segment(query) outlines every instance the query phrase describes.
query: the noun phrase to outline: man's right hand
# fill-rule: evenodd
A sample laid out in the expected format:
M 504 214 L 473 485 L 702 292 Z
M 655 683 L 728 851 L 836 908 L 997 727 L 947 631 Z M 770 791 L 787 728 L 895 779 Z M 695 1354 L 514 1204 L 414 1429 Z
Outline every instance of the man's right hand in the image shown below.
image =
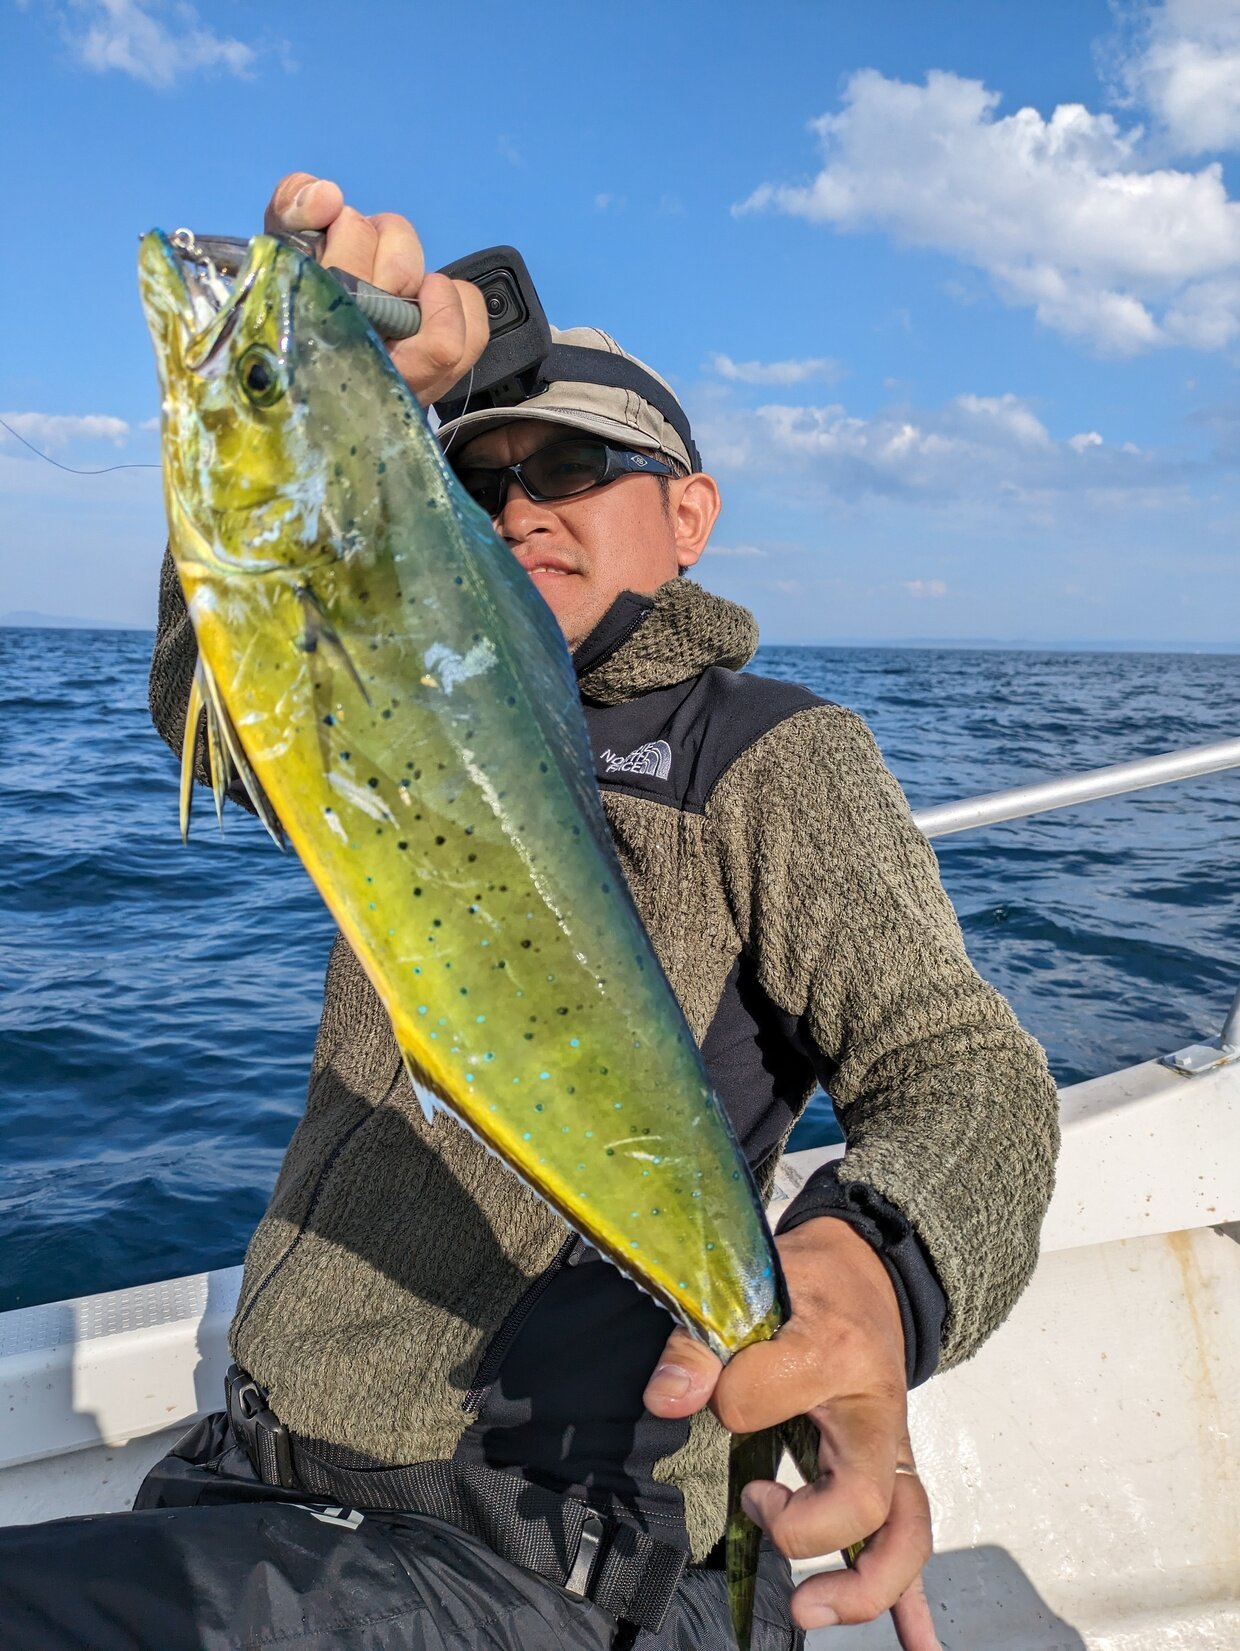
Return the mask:
M 422 311 L 422 325 L 416 336 L 389 345 L 393 363 L 421 404 L 429 405 L 467 374 L 480 356 L 490 336 L 484 300 L 475 285 L 426 271 L 421 242 L 409 220 L 388 212 L 367 217 L 345 204 L 340 188 L 331 181 L 298 171 L 281 179 L 265 211 L 264 226 L 270 232 L 327 231 L 322 261 L 398 296 L 417 299 Z

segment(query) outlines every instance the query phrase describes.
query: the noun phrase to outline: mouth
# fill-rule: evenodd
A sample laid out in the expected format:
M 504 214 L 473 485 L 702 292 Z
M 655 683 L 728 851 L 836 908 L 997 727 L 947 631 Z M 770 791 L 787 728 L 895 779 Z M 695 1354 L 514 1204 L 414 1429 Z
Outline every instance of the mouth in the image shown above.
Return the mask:
M 539 553 L 541 554 L 522 555 L 518 558 L 523 568 L 531 578 L 555 578 L 575 574 L 579 571 L 565 559 L 554 555 Z

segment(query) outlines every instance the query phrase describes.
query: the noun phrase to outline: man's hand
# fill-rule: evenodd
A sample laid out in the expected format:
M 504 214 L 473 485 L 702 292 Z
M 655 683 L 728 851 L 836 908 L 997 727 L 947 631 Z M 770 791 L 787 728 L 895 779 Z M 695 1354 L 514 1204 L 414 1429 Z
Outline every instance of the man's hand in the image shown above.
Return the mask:
M 427 271 L 420 239 L 407 219 L 387 212 L 367 217 L 345 204 L 341 190 L 331 181 L 298 171 L 281 179 L 265 211 L 264 226 L 270 232 L 326 230 L 327 238 L 322 260 L 398 296 L 417 299 L 423 314 L 419 333 L 390 346 L 391 358 L 412 392 L 425 407 L 447 391 L 476 363 L 489 338 L 485 301 L 474 285 Z
M 710 1404 L 721 1423 L 732 1432 L 753 1432 L 804 1414 L 817 1423 L 820 1479 L 794 1492 L 773 1481 L 755 1481 L 743 1492 L 745 1509 L 789 1559 L 818 1557 L 865 1539 L 856 1569 L 815 1575 L 794 1590 L 792 1617 L 803 1628 L 869 1621 L 890 1608 L 903 1651 L 940 1651 L 919 1575 L 932 1549 L 930 1511 L 920 1479 L 895 1467 L 913 1463 L 908 1433 L 903 1338 L 897 1301 L 882 1263 L 870 1245 L 842 1220 L 820 1216 L 776 1241 L 794 1312 L 774 1340 L 745 1348 L 725 1368 L 702 1344 L 681 1330 L 674 1331 L 644 1395 L 647 1408 L 658 1417 L 685 1417 Z

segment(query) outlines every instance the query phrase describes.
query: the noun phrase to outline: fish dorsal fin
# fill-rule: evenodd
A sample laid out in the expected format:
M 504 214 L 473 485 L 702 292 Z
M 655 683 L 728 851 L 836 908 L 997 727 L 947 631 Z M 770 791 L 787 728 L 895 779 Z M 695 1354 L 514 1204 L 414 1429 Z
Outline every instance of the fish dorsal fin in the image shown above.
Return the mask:
M 401 1056 L 413 1089 L 428 1124 L 433 1124 L 439 1112 L 454 1112 L 438 1086 L 434 1085 L 410 1051 L 401 1048 Z

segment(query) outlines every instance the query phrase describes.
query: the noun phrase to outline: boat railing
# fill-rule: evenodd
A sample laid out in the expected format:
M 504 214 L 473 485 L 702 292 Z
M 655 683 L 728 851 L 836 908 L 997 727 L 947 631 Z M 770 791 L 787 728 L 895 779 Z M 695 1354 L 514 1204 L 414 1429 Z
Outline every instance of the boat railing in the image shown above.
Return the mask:
M 914 820 L 926 837 L 934 838 L 1114 797 L 1240 767 L 1240 738 L 1166 753 L 916 811 Z M 1164 1064 L 1188 1077 L 1240 1059 L 1240 993 L 1238 989 L 1218 1037 L 1196 1043 L 1162 1057 Z
M 934 838 L 1100 800 L 1240 767 L 1240 738 L 1176 751 L 924 809 L 915 814 L 916 823 L 927 837 Z

